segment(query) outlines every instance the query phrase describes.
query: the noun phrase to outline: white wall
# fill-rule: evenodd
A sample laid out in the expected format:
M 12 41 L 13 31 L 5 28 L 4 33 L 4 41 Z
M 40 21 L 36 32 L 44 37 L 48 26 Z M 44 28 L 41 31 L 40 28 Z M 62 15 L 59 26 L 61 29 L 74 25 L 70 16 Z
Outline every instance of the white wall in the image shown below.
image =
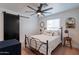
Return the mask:
M 0 41 L 3 41 L 3 15 L 4 14 L 0 13 Z
M 28 35 L 32 35 L 39 34 L 39 26 L 38 19 L 36 17 L 32 17 L 28 19 L 24 18 L 20 18 L 20 40 L 23 44 L 24 47 L 25 34 Z
M 20 22 L 19 20 L 20 24 L 20 41 L 24 47 L 24 45 L 25 34 L 27 34 L 29 33 L 29 35 L 39 34 L 39 27 L 38 18 L 36 18 L 35 16 L 28 19 L 29 18 L 26 18 L 20 17 Z M 4 39 L 4 35 L 3 37 L 4 32 L 3 28 L 4 29 L 3 25 L 4 21 L 3 19 L 3 15 L 2 11 L 5 11 L 12 14 L 18 15 L 18 13 L 17 12 L 13 12 L 13 11 L 1 8 L 0 9 L 0 41 L 3 41 Z M 22 15 L 23 15 L 23 14 L 22 13 Z
M 44 21 L 45 23 L 46 24 L 46 20 L 58 18 L 62 19 L 61 20 L 61 25 L 63 28 L 64 31 L 65 29 L 65 22 L 68 17 L 74 17 L 76 20 L 76 28 L 72 29 L 69 29 L 70 35 L 71 38 L 72 36 L 72 43 L 73 47 L 79 48 L 79 8 L 75 8 L 77 9 L 74 9 L 66 11 L 60 13 L 54 14 L 50 16 L 44 18 L 43 17 L 41 21 Z M 45 24 L 45 28 L 46 26 Z

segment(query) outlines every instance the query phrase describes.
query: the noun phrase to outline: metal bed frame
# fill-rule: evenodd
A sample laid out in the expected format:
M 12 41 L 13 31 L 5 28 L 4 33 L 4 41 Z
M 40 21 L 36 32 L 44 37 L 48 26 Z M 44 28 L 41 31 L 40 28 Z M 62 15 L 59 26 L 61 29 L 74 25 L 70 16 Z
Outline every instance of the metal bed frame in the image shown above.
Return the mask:
M 25 49 L 28 41 L 29 46 L 31 50 L 31 43 L 32 41 L 35 41 L 35 46 L 37 50 L 39 51 L 42 46 L 42 45 L 46 45 L 46 53 L 48 55 L 48 39 L 45 44 L 45 42 L 42 42 L 39 39 L 35 40 L 36 38 L 32 38 L 29 40 L 29 38 L 25 35 Z M 41 42 L 40 46 L 38 47 L 38 49 L 37 49 L 37 42 L 39 41 L 39 42 Z M 38 41 L 37 40 L 38 40 Z
M 45 42 L 42 42 L 38 39 L 32 37 L 29 41 L 29 39 L 25 34 L 25 49 L 28 41 L 28 43 L 30 48 L 30 49 L 34 47 L 31 47 L 31 42 L 34 41 L 35 41 L 35 45 L 36 49 L 39 51 L 42 46 L 42 45 L 46 45 L 46 55 L 48 55 L 48 39 L 45 44 Z M 41 42 L 41 43 L 38 49 L 37 48 L 37 43 L 38 41 Z M 61 42 L 62 40 L 62 28 L 60 28 L 61 30 Z M 35 39 L 36 39 L 37 40 L 35 40 Z

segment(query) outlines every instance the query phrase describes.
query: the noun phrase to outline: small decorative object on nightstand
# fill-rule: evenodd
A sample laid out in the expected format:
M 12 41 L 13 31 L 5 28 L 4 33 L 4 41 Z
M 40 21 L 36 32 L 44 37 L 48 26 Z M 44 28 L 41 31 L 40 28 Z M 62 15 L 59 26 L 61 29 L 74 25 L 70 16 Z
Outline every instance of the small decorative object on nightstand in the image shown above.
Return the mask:
M 40 34 L 42 34 L 42 29 L 40 29 Z
M 65 30 L 65 33 L 68 34 L 68 36 L 66 37 L 64 37 L 64 46 L 68 44 L 68 46 L 69 44 L 72 49 L 72 42 L 71 44 L 72 38 L 70 37 L 69 36 L 69 31 L 67 30 Z

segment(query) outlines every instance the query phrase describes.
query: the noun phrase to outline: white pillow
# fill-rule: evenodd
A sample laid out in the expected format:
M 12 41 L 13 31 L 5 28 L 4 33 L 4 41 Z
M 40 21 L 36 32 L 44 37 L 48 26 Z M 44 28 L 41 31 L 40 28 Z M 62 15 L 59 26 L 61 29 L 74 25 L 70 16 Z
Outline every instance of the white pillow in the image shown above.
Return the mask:
M 47 35 L 51 35 L 50 34 L 46 29 L 43 33 L 43 34 Z
M 46 29 L 43 33 L 43 34 L 51 36 L 53 36 L 54 32 L 47 30 Z

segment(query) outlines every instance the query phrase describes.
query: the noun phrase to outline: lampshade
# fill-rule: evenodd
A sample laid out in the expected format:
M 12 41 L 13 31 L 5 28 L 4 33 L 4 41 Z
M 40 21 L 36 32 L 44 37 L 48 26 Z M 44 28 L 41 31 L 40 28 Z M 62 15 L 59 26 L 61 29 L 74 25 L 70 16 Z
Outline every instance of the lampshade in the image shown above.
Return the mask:
M 65 33 L 68 33 L 68 30 L 65 30 Z

